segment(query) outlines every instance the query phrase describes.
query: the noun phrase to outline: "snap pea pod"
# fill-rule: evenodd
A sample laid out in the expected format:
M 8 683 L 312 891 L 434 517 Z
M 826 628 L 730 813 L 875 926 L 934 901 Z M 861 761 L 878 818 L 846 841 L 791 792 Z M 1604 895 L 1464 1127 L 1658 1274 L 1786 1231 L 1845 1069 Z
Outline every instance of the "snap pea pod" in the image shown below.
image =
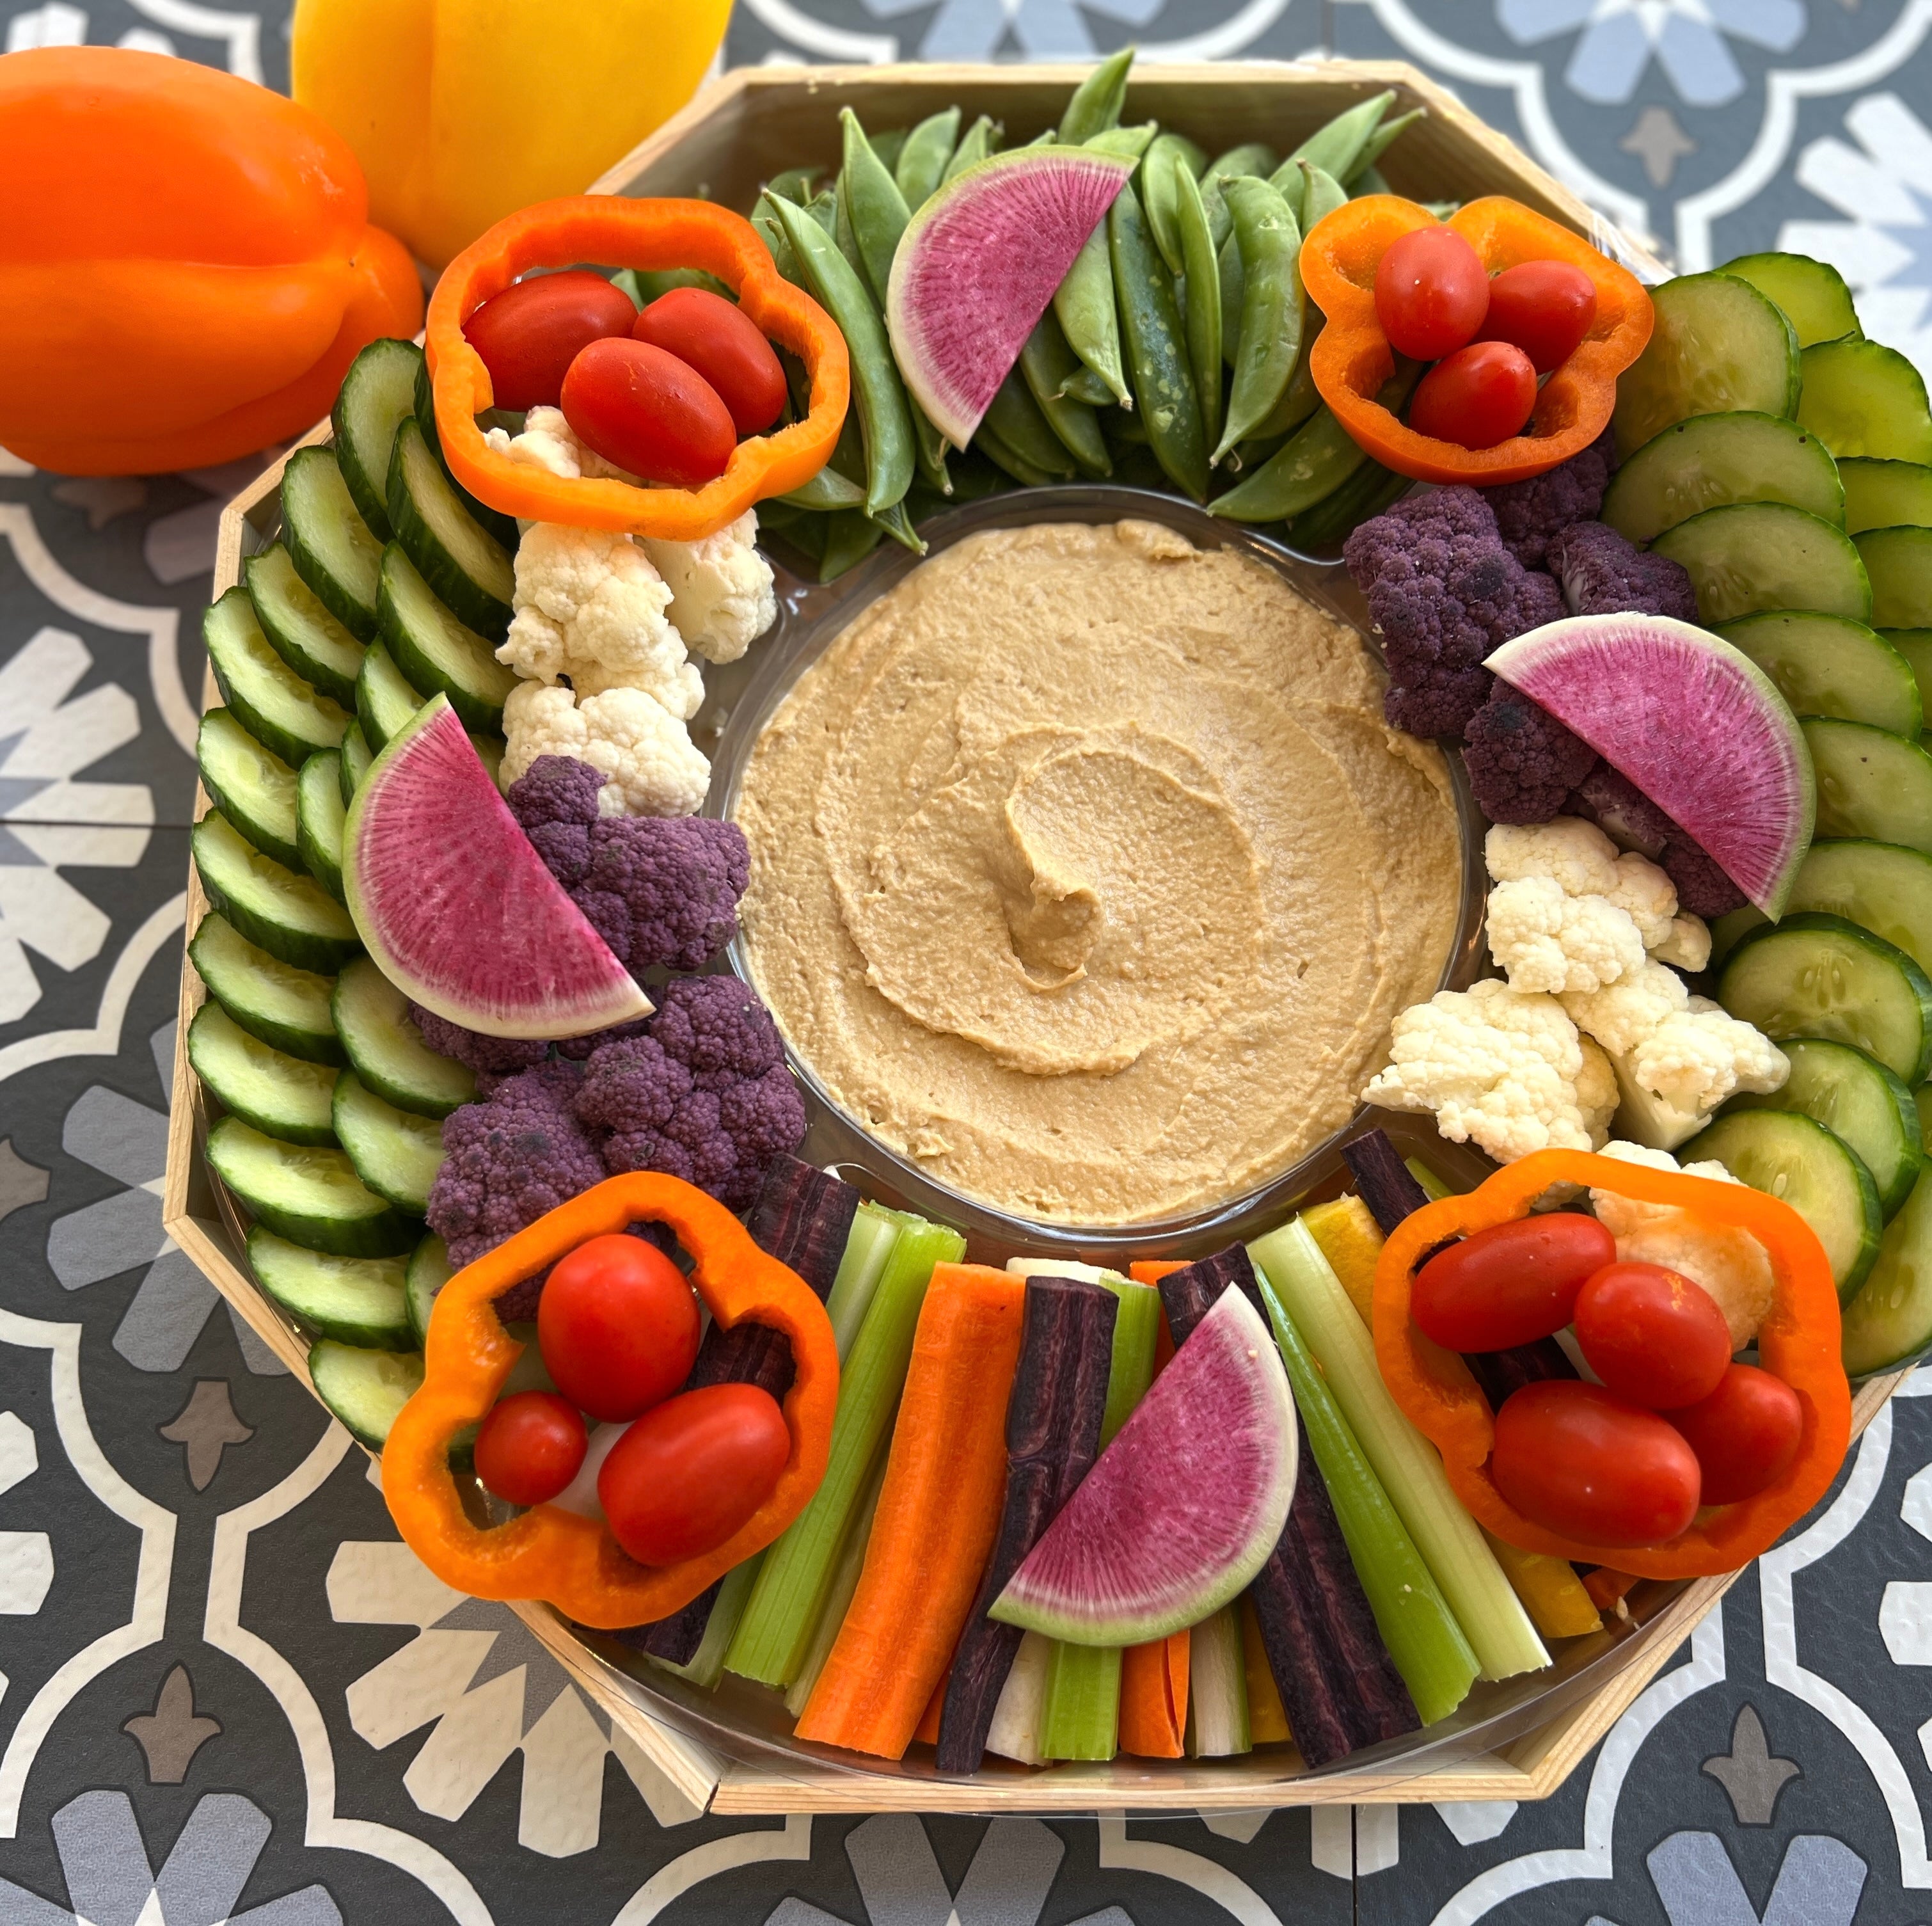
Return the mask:
M 950 182 L 969 167 L 991 156 L 998 149 L 1002 130 L 1000 125 L 983 114 L 975 120 L 950 158 L 942 173 L 940 185 Z
M 642 309 L 669 291 L 683 287 L 696 287 L 735 301 L 735 295 L 727 284 L 701 269 L 674 269 L 658 270 L 622 270 L 612 277 L 614 284 L 623 288 Z
M 837 196 L 834 189 L 828 188 L 820 191 L 804 206 L 803 210 L 827 236 L 836 239 L 837 231 Z
M 903 498 L 914 470 L 914 438 L 910 412 L 882 319 L 860 275 L 807 212 L 768 197 L 765 204 L 773 210 L 798 257 L 808 289 L 844 335 L 850 353 L 852 386 L 866 449 L 867 510 L 875 515 Z
M 764 191 L 802 206 L 808 204 L 813 197 L 812 183 L 824 170 L 815 167 L 798 167 L 782 170 L 764 185 Z
M 1044 312 L 1021 352 L 1018 365 L 1025 385 L 1051 430 L 1082 470 L 1098 476 L 1111 474 L 1112 464 L 1094 407 L 1066 395 L 1065 384 L 1081 369 L 1050 305 Z
M 1114 404 L 1114 396 L 1105 382 L 1083 363 L 1080 363 L 1077 362 L 1073 370 L 1062 383 L 1060 394 L 1096 409 Z
M 1393 190 L 1378 167 L 1371 167 L 1358 173 L 1346 191 L 1350 199 L 1393 193 Z
M 1300 188 L 1301 228 L 1304 236 L 1327 215 L 1346 203 L 1350 194 L 1334 177 L 1318 165 L 1304 161 L 1296 164 L 1302 178 Z
M 1345 184 L 1352 187 L 1368 170 L 1373 169 L 1397 138 L 1410 127 L 1426 117 L 1427 109 L 1418 107 L 1393 119 L 1383 120 L 1366 140 L 1352 170 L 1343 178 Z
M 1004 443 L 985 420 L 975 431 L 973 447 L 1012 479 L 1025 486 L 1046 486 L 1069 477 L 1037 469 Z
M 896 128 L 885 131 L 868 137 L 875 154 L 890 173 L 894 170 L 898 156 L 909 135 L 909 129 Z
M 1304 325 L 1300 353 L 1293 376 L 1274 410 L 1250 431 L 1250 442 L 1260 442 L 1286 435 L 1305 422 L 1320 404 L 1321 398 L 1311 374 L 1311 349 L 1325 323 L 1325 317 L 1306 300 L 1305 290 L 1302 295 Z
M 1158 123 L 1151 121 L 1130 126 L 1118 127 L 1102 131 L 1082 144 L 1091 151 L 1142 161 L 1159 133 Z
M 1362 521 L 1378 514 L 1415 485 L 1411 478 L 1387 468 L 1372 459 L 1365 461 L 1338 488 L 1288 522 L 1288 538 L 1298 549 L 1326 554 L 1340 548 L 1351 530 Z
M 1324 404 L 1275 455 L 1233 488 L 1208 504 L 1210 513 L 1248 523 L 1264 523 L 1288 519 L 1312 507 L 1345 482 L 1369 458 Z M 1420 363 L 1403 362 L 1378 392 L 1376 401 L 1394 413 L 1406 403 L 1422 371 Z
M 796 508 L 818 512 L 863 508 L 866 493 L 862 485 L 847 477 L 829 463 L 800 487 L 776 499 Z
M 915 211 L 938 189 L 958 142 L 962 110 L 956 105 L 922 121 L 908 135 L 894 167 L 895 182 L 908 209 Z
M 1083 144 L 1096 134 L 1117 127 L 1120 121 L 1135 50 L 1130 44 L 1102 61 L 1076 89 L 1059 122 L 1058 139 L 1063 144 Z
M 1257 142 L 1234 147 L 1210 162 L 1201 176 L 1202 195 L 1217 255 L 1232 230 L 1232 218 L 1225 204 L 1222 184 L 1228 178 L 1273 176 L 1280 163 L 1275 150 Z
M 1300 143 L 1289 157 L 1289 162 L 1305 159 L 1341 180 L 1346 180 L 1362 165 L 1361 155 L 1396 95 L 1391 89 L 1366 99 L 1332 119 Z M 1274 183 L 1280 189 L 1282 184 L 1278 179 Z
M 882 524 L 860 510 L 840 510 L 823 517 L 825 535 L 818 578 L 821 584 L 830 583 L 860 562 L 877 547 L 886 533 Z
M 879 309 L 884 309 L 892 260 L 910 215 L 892 175 L 877 155 L 856 115 L 847 106 L 840 110 L 843 160 L 838 189 L 866 282 Z
M 1141 401 L 1149 443 L 1165 472 L 1178 488 L 1198 502 L 1205 498 L 1208 481 L 1208 451 L 1200 404 L 1190 368 L 1173 287 L 1154 249 L 1138 196 L 1130 185 L 1123 187 L 1110 209 L 1107 221 L 1108 245 L 1125 347 L 1132 365 L 1134 389 Z
M 918 556 L 925 556 L 928 545 L 916 532 L 904 501 L 894 503 L 880 515 L 872 518 L 886 534 Z
M 1346 201 L 1349 196 L 1323 169 L 1307 162 L 1291 161 L 1271 178 L 1268 184 L 1276 188 L 1296 216 L 1300 233 L 1304 237 L 1323 217 Z M 1239 313 L 1244 293 L 1244 271 L 1239 251 L 1231 230 L 1222 242 L 1220 257 L 1224 314 Z M 1235 334 L 1229 329 L 1225 340 L 1228 361 L 1232 366 Z
M 1223 316 L 1221 311 L 1220 281 L 1213 240 L 1201 190 L 1192 176 L 1184 173 L 1177 181 L 1176 215 L 1184 271 L 1182 279 L 1184 315 L 1190 362 L 1202 414 L 1204 440 L 1218 440 L 1221 426 Z
M 764 242 L 776 267 L 783 278 L 802 289 L 807 286 L 796 254 L 778 221 L 762 203 L 751 218 L 752 224 Z
M 1226 421 L 1210 460 L 1217 464 L 1234 444 L 1246 437 L 1274 409 L 1291 382 L 1300 350 L 1302 315 L 1301 288 L 1298 262 L 1301 236 L 1294 215 L 1283 197 L 1265 182 L 1244 177 L 1228 182 L 1226 190 L 1243 267 L 1243 304 L 1238 323 L 1238 347 Z
M 1067 341 L 1078 359 L 1106 387 L 1122 409 L 1132 410 L 1135 398 L 1125 380 L 1118 316 L 1108 245 L 1106 221 L 1102 221 L 1089 236 L 1053 296 L 1052 306 Z
M 1030 468 L 1060 480 L 1072 478 L 1076 464 L 1035 401 L 1023 374 L 1017 368 L 1008 374 L 988 407 L 983 425 L 990 425 L 998 443 L 1024 461 Z
M 1176 212 L 1178 174 L 1182 172 L 1196 179 L 1207 158 L 1196 144 L 1182 136 L 1168 132 L 1159 134 L 1149 146 L 1143 161 L 1142 177 L 1146 215 L 1156 245 L 1171 274 L 1178 275 L 1184 270 Z
M 834 183 L 833 196 L 835 216 L 832 233 L 838 250 L 864 282 L 865 273 L 863 261 L 850 221 L 849 203 L 842 176 Z

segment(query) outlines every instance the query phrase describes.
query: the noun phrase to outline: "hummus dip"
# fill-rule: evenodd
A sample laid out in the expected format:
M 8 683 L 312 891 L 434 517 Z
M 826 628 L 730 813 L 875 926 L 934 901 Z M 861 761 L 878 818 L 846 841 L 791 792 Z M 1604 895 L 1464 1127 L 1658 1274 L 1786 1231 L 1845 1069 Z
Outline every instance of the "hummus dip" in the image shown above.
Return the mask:
M 1462 860 L 1452 794 L 1442 753 L 1384 726 L 1382 674 L 1358 634 L 1310 605 L 1272 569 L 1232 551 L 1202 551 L 1160 524 L 1129 521 L 1107 527 L 1054 522 L 975 536 L 925 563 L 857 618 L 801 676 L 754 747 L 736 809 L 753 855 L 741 924 L 751 973 L 799 1062 L 860 1125 L 940 1184 L 1016 1215 L 1073 1225 L 1121 1225 L 1214 1206 L 1275 1176 L 1348 1121 L 1366 1078 L 1385 1060 L 1393 1016 L 1436 990 L 1459 920 Z

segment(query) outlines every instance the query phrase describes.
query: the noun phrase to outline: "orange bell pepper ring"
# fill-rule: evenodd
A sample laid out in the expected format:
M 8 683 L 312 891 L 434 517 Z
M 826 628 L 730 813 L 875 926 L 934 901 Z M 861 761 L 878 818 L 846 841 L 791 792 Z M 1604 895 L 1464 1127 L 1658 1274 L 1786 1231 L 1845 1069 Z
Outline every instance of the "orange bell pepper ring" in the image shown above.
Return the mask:
M 1527 431 L 1489 449 L 1472 450 L 1414 431 L 1374 398 L 1394 368 L 1394 355 L 1377 315 L 1373 287 L 1378 265 L 1390 245 L 1407 233 L 1442 224 L 1420 204 L 1393 195 L 1372 195 L 1346 203 L 1317 224 L 1304 242 L 1299 260 L 1305 289 L 1327 320 L 1310 352 L 1310 372 L 1322 398 L 1356 443 L 1386 467 L 1421 480 L 1492 486 L 1544 473 L 1591 444 L 1609 422 L 1615 402 L 1616 377 L 1642 353 L 1654 326 L 1652 299 L 1636 278 L 1566 228 L 1508 197 L 1488 197 L 1464 205 L 1446 224 L 1468 239 L 1491 275 L 1526 261 L 1558 260 L 1583 269 L 1597 288 L 1597 311 L 1588 335 L 1540 387 Z
M 1525 1550 L 1655 1579 L 1728 1573 L 1761 1554 L 1826 1494 L 1850 1444 L 1850 1392 L 1840 1357 L 1840 1309 L 1829 1261 L 1816 1235 L 1790 1205 L 1750 1188 L 1570 1150 L 1536 1152 L 1504 1167 L 1470 1194 L 1442 1198 L 1412 1213 L 1390 1235 L 1377 1266 L 1373 1309 L 1376 1353 L 1384 1381 L 1402 1411 L 1440 1451 L 1452 1486 L 1478 1522 L 1503 1541 Z M 1730 1504 L 1704 1508 L 1678 1536 L 1656 1546 L 1604 1547 L 1570 1538 L 1525 1519 L 1504 1498 L 1488 1471 L 1494 1439 L 1494 1414 L 1461 1358 L 1424 1336 L 1409 1316 L 1414 1274 L 1425 1257 L 1444 1241 L 1526 1216 L 1534 1198 L 1562 1181 L 1609 1190 L 1647 1203 L 1682 1207 L 1711 1222 L 1747 1231 L 1766 1250 L 1774 1277 L 1773 1301 L 1757 1336 L 1760 1363 L 1797 1393 L 1803 1418 L 1798 1450 L 1785 1474 L 1757 1495 Z
M 430 301 L 425 341 L 439 437 L 451 473 L 469 492 L 498 511 L 522 518 L 678 541 L 698 541 L 728 526 L 758 500 L 790 491 L 817 474 L 832 455 L 844 419 L 850 389 L 848 353 L 842 331 L 814 299 L 780 276 L 758 233 L 740 215 L 706 201 L 598 195 L 561 198 L 529 206 L 499 222 L 449 263 Z M 811 407 L 805 419 L 737 443 L 724 473 L 695 489 L 639 486 L 614 479 L 562 478 L 491 449 L 475 417 L 494 404 L 492 384 L 482 358 L 464 336 L 464 323 L 477 308 L 532 269 L 584 262 L 640 269 L 702 268 L 733 288 L 742 310 L 764 333 L 799 356 L 811 380 Z
M 394 1420 L 382 1453 L 383 1491 L 404 1540 L 438 1579 L 475 1597 L 500 1600 L 542 1598 L 585 1625 L 607 1630 L 655 1621 L 676 1612 L 724 1573 L 772 1543 L 801 1512 L 824 1476 L 839 1385 L 837 1351 L 824 1307 L 796 1273 L 761 1249 L 728 1209 L 691 1185 L 667 1174 L 640 1173 L 612 1177 L 562 1205 L 456 1273 L 438 1294 L 426 1339 L 424 1381 Z M 739 1531 L 714 1550 L 665 1567 L 647 1567 L 628 1557 L 603 1522 L 546 1504 L 494 1528 L 474 1523 L 448 1460 L 452 1443 L 488 1413 L 523 1346 L 506 1332 L 494 1300 L 594 1236 L 621 1231 L 639 1220 L 666 1224 L 696 1262 L 691 1280 L 715 1318 L 728 1329 L 746 1319 L 782 1330 L 791 1345 L 796 1376 L 782 1405 L 792 1449 L 770 1495 Z

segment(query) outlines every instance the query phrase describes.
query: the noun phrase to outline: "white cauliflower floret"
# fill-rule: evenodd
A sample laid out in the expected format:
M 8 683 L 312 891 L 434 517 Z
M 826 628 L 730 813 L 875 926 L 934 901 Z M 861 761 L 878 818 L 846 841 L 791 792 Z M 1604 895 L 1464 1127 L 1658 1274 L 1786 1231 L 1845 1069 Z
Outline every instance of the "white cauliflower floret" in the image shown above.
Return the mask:
M 1607 1136 L 1618 1104 L 1619 1092 L 1613 1065 L 1606 1053 L 1588 1035 L 1579 1033 L 1579 1044 L 1582 1065 L 1576 1079 L 1577 1101 L 1585 1128 L 1592 1143 L 1600 1143 Z
M 565 479 L 614 479 L 636 483 L 636 478 L 609 462 L 580 440 L 560 408 L 540 405 L 527 411 L 523 430 L 514 437 L 500 427 L 486 431 L 484 440 L 492 449 L 517 462 L 542 468 Z
M 1708 925 L 1700 918 L 1684 912 L 1672 918 L 1667 933 L 1659 942 L 1648 945 L 1652 959 L 1690 973 L 1702 972 L 1709 963 L 1712 939 Z
M 1598 1218 L 1616 1238 L 1619 1260 L 1654 1263 L 1678 1272 L 1706 1291 L 1724 1315 L 1733 1352 L 1750 1343 L 1771 1306 L 1774 1281 L 1768 1256 L 1756 1239 L 1741 1229 L 1707 1223 L 1682 1207 L 1652 1204 L 1601 1188 L 1593 1188 L 1590 1195 Z M 1669 1152 L 1618 1141 L 1605 1146 L 1604 1155 L 1664 1170 L 1680 1167 Z M 1720 1163 L 1703 1160 L 1682 1166 L 1686 1173 L 1727 1183 L 1738 1182 Z
M 524 533 L 514 563 L 516 614 L 496 657 L 524 675 L 549 684 L 567 676 L 580 695 L 596 695 L 620 687 L 644 690 L 682 721 L 694 714 L 704 700 L 703 679 L 686 656 L 682 639 L 666 615 L 672 593 L 643 550 L 626 533 L 538 522 Z
M 1488 940 L 1491 954 L 1513 987 L 1520 991 L 1554 993 L 1591 992 L 1614 982 L 1642 966 L 1646 953 L 1638 928 L 1629 915 L 1602 895 L 1568 895 L 1556 879 L 1526 875 L 1499 883 L 1490 893 L 1487 908 Z
M 1564 995 L 1562 1005 L 1575 1023 L 1596 1039 L 1615 1058 L 1630 1056 L 1666 1019 L 1687 1010 L 1690 996 L 1681 978 L 1656 962 L 1646 960 L 1634 971 L 1600 990 Z
M 607 779 L 598 804 L 605 815 L 690 816 L 701 806 L 709 786 L 711 768 L 679 720 L 649 693 L 623 687 L 578 699 L 569 688 L 531 681 L 521 683 L 508 696 L 504 711 L 506 745 L 501 779 L 506 787 L 544 753 L 564 755 L 587 762 Z
M 1393 1026 L 1390 1064 L 1363 1092 L 1364 1101 L 1394 1108 L 1433 1113 L 1442 1134 L 1453 1141 L 1472 1141 L 1503 1163 L 1550 1146 L 1586 1149 L 1602 1140 L 1612 1093 L 1600 1064 L 1587 1055 L 1576 1028 L 1553 997 L 1516 991 L 1500 981 L 1484 981 L 1466 992 L 1443 992 L 1398 1015 Z
M 1631 1056 L 1631 1070 L 1637 1083 L 1678 1108 L 1708 1113 L 1740 1089 L 1765 1094 L 1781 1088 L 1789 1076 L 1789 1061 L 1775 1044 L 1749 1024 L 1732 1017 L 1709 999 L 1690 997 L 1685 1010 L 1669 1017 L 1637 1045 Z
M 738 660 L 776 619 L 777 605 L 772 569 L 756 547 L 758 524 L 755 510 L 748 510 L 728 527 L 699 541 L 683 542 L 642 537 L 644 548 L 673 593 L 668 616 L 692 653 L 714 664 Z

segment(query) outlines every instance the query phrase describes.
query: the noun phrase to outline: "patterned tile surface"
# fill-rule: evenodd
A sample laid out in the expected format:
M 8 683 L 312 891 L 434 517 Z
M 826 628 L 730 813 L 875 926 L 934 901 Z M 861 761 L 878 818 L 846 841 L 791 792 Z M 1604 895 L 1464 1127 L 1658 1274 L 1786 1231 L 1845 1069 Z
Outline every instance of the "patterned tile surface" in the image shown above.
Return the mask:
M 767 1926 L 1192 1926 L 1358 1921 L 1374 1926 L 1904 1926 L 1932 1919 L 1932 1399 L 1907 1395 L 1871 1429 L 1828 1503 L 1739 1586 L 1558 1795 L 1545 1804 L 1109 1819 L 704 1820 L 605 1724 L 506 1611 L 458 1597 L 400 1547 L 359 1453 L 226 1312 L 161 1231 L 159 1200 L 202 604 L 218 506 L 254 467 L 141 480 L 65 481 L 0 455 L 0 1926 L 330 1926 L 340 1921 L 766 1921 Z M 1432 70 L 1598 204 L 1694 268 L 1782 241 L 1836 261 L 1855 284 L 1869 328 L 1932 368 L 1932 0 L 738 0 L 731 61 L 1078 57 L 1133 39 L 1178 58 L 1400 53 Z M 285 85 L 286 15 L 169 0 L 0 1 L 5 49 L 92 40 L 164 50 Z

